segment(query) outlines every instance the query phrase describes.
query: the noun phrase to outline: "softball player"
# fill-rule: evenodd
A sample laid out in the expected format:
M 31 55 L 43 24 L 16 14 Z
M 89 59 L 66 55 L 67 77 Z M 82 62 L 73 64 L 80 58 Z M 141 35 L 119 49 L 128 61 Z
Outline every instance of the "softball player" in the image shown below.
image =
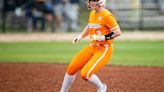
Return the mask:
M 91 10 L 89 18 L 88 24 L 84 29 L 80 35 L 74 39 L 73 40 L 73 44 L 77 44 L 81 40 L 88 35 L 89 35 L 90 39 L 90 44 L 80 51 L 75 57 L 67 68 L 67 69 L 62 86 L 60 92 L 68 92 L 71 86 L 74 81 L 76 74 L 80 69 L 81 71 L 81 77 L 85 80 L 91 83 L 97 87 L 97 92 L 106 92 L 107 90 L 107 85 L 101 82 L 100 79 L 94 74 L 97 72 L 105 65 L 106 65 L 111 57 L 112 53 L 112 45 L 113 39 L 121 34 L 120 28 L 119 27 L 114 16 L 106 9 L 105 8 L 106 0 L 87 0 L 87 5 L 90 10 Z

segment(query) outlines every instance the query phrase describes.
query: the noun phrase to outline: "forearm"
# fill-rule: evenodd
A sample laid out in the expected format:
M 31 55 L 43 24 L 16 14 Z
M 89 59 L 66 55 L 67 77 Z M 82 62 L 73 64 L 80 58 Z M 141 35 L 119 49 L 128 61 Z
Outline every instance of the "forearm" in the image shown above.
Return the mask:
M 121 35 L 121 31 L 119 27 L 118 27 L 115 29 L 111 30 L 111 32 L 109 34 L 105 35 L 105 39 L 107 40 L 111 39 L 116 38 L 116 37 Z
M 89 33 L 88 26 L 86 26 L 83 30 L 81 34 L 79 35 L 83 38 L 85 38 Z
M 115 29 L 111 32 L 114 32 L 115 36 L 116 37 L 121 35 L 121 31 L 120 27 L 119 27 Z
M 83 30 L 81 34 L 79 36 L 74 39 L 73 39 L 72 43 L 75 44 L 76 44 L 81 40 L 87 36 L 89 32 L 88 27 L 87 25 Z

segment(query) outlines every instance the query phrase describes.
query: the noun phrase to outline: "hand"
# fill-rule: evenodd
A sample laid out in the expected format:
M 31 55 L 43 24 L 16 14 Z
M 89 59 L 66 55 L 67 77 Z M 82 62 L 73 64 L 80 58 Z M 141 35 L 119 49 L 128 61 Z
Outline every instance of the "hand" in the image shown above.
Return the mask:
M 94 35 L 96 34 L 92 35 L 92 40 L 100 41 L 104 41 L 105 40 L 105 36 L 101 35 Z
M 80 34 L 79 36 L 74 38 L 72 41 L 72 42 L 74 45 L 78 43 L 79 43 L 82 38 L 82 36 Z

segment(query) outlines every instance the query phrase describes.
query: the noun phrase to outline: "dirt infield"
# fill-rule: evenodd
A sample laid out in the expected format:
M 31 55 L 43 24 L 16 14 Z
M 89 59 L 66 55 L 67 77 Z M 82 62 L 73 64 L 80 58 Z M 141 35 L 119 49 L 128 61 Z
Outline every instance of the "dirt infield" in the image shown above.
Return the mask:
M 0 92 L 59 92 L 60 87 L 63 79 L 66 67 L 66 65 L 58 64 L 0 64 Z M 102 80 L 104 82 L 108 85 L 108 91 L 106 92 L 164 92 L 164 68 L 152 67 L 132 67 L 112 66 L 106 66 L 97 74 Z M 70 92 L 96 92 L 96 90 L 92 85 L 85 81 L 80 78 L 79 73 L 78 75 L 75 82 L 72 86 Z

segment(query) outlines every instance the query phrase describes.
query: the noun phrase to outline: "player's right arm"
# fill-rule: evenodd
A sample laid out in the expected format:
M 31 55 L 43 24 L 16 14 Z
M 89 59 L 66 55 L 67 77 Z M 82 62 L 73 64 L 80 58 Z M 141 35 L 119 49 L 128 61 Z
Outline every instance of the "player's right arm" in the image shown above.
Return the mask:
M 76 44 L 80 42 L 80 40 L 81 40 L 86 37 L 89 33 L 89 30 L 87 25 L 83 30 L 81 34 L 73 39 L 72 42 L 74 44 Z

